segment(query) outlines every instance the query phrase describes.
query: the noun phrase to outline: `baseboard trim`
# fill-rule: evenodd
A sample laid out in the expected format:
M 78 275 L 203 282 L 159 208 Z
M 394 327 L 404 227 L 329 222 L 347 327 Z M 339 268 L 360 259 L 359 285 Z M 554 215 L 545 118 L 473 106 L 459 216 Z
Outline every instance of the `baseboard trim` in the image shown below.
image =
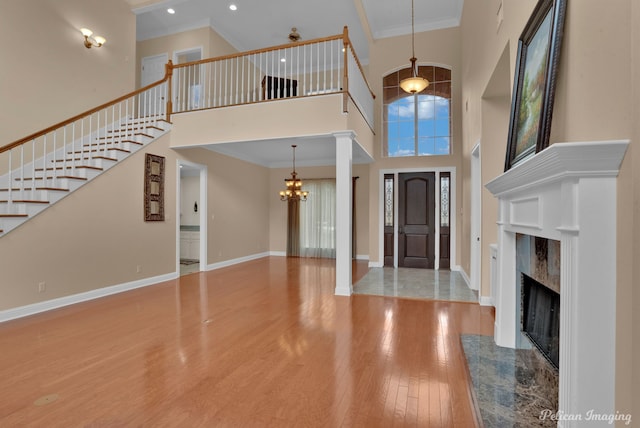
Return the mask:
M 0 322 L 4 322 L 20 318 L 79 303 L 148 286 L 178 278 L 179 274 L 176 272 L 166 274 L 125 283 L 101 288 L 68 296 L 53 299 L 6 310 L 0 311 Z
M 271 256 L 284 257 L 286 257 L 286 252 L 282 251 L 272 251 L 267 255 Z
M 228 260 L 216 263 L 210 264 L 207 266 L 207 270 L 214 270 L 235 265 L 241 263 L 262 258 L 267 257 L 274 254 L 267 252 L 263 252 L 265 253 L 260 253 L 252 255 L 242 257 Z
M 457 272 L 461 275 L 467 286 L 471 289 L 470 279 L 467 274 L 464 270 L 460 265 L 456 265 L 451 268 L 452 271 L 456 271 Z

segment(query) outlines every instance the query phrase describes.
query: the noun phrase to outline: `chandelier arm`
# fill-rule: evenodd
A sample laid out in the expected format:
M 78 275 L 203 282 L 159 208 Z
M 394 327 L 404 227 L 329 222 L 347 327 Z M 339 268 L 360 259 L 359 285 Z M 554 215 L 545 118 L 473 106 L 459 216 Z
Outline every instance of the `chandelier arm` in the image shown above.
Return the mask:
M 415 58 L 415 38 L 414 19 L 414 0 L 412 0 L 412 58 Z M 414 77 L 416 76 L 415 71 L 416 71 L 414 66 Z M 415 66 L 415 62 L 414 60 L 414 64 Z

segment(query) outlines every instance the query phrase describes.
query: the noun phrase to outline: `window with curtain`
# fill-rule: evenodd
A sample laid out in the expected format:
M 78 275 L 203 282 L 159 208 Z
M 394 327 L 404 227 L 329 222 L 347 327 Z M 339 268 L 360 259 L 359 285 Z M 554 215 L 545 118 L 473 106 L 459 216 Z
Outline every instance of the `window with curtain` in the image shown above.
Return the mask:
M 408 94 L 401 89 L 399 84 L 402 79 L 411 75 L 411 68 L 405 68 L 389 74 L 383 78 L 383 88 L 385 156 L 391 157 L 410 156 L 447 155 L 451 153 L 451 70 L 435 66 L 418 66 L 419 75 L 429 80 L 430 84 L 424 91 L 414 94 Z
M 309 192 L 309 197 L 306 202 L 300 203 L 300 257 L 335 258 L 335 239 L 336 185 L 334 179 L 312 180 L 306 179 L 303 188 Z

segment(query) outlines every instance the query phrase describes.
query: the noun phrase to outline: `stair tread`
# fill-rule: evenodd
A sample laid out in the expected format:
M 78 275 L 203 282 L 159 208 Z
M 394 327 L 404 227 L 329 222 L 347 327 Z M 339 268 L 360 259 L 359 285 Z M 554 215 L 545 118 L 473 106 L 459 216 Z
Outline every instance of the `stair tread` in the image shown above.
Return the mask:
M 71 166 L 67 166 L 66 169 L 73 169 L 73 168 L 80 169 L 89 169 L 101 171 L 104 170 L 102 169 L 104 168 L 87 165 L 75 165 Z M 56 170 L 62 170 L 66 168 L 62 167 L 49 167 L 45 169 L 49 171 Z M 37 168 L 34 170 L 39 171 L 43 171 L 44 169 L 45 168 Z
M 103 156 L 94 156 L 92 157 L 76 158 L 58 159 L 54 161 L 57 162 L 70 162 L 88 160 L 100 159 L 105 160 L 116 162 L 117 162 L 117 159 Z
M 21 218 L 28 217 L 28 214 L 0 214 L 0 218 Z
M 125 131 L 134 131 L 144 129 L 154 129 L 162 131 L 165 129 L 154 125 L 147 125 L 149 126 L 145 126 L 127 127 L 128 128 L 122 127 L 118 130 L 109 130 L 106 132 L 111 133 L 119 133 Z
M 153 136 L 142 132 L 137 132 L 132 135 L 134 136 L 143 136 L 149 138 L 154 138 Z M 97 140 L 106 140 L 111 138 L 114 136 L 106 136 L 102 137 L 98 137 Z
M 83 147 L 103 146 L 111 144 L 112 145 L 114 144 L 131 143 L 139 145 L 145 145 L 142 143 L 137 141 L 131 140 L 122 140 L 114 142 L 98 143 L 84 144 Z M 109 149 L 108 147 L 107 150 Z
M 35 180 L 52 179 L 56 178 L 61 179 L 70 179 L 86 181 L 89 180 L 85 177 L 71 176 L 65 175 L 63 176 L 59 176 L 55 177 L 51 176 L 43 177 L 35 177 Z M 30 180 L 28 181 L 34 180 L 34 177 L 27 177 L 23 178 L 15 178 L 16 181 L 19 181 L 23 180 L 25 181 Z
M 97 149 L 91 149 L 89 150 L 79 150 L 71 152 L 67 152 L 67 154 L 77 154 L 89 152 L 96 152 L 103 151 L 105 150 Z M 118 151 L 126 153 L 131 153 L 131 151 L 129 150 L 116 147 L 111 147 L 106 150 L 107 151 Z
M 15 199 L 11 201 L 14 203 L 26 203 L 45 204 L 50 204 L 50 202 L 49 201 L 33 200 L 17 200 Z M 10 201 L 6 200 L 0 200 L 0 203 L 7 203 Z

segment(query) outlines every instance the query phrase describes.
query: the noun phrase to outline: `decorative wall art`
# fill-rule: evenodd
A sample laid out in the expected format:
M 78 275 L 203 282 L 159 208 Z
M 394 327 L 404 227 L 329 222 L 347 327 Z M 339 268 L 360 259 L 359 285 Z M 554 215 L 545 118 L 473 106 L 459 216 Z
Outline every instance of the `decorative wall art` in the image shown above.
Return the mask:
M 145 157 L 144 202 L 144 221 L 164 221 L 164 186 L 165 158 L 160 156 L 154 155 L 147 153 Z
M 519 162 L 540 151 L 548 146 L 550 133 L 557 70 L 563 33 L 563 27 L 567 0 L 539 0 L 519 39 L 510 120 L 509 132 L 505 166 L 505 172 Z

